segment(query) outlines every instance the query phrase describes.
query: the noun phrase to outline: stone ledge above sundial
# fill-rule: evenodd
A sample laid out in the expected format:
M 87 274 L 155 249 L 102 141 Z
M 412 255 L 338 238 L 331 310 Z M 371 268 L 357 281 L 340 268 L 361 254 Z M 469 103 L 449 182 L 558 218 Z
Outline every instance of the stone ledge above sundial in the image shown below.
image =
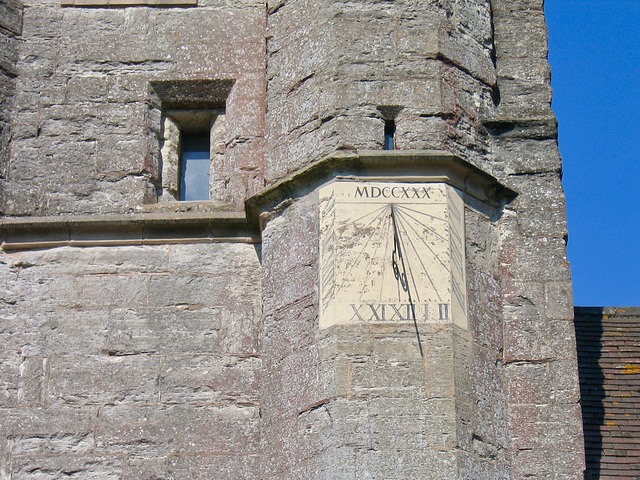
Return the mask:
M 447 151 L 429 150 L 394 150 L 390 151 L 372 150 L 353 152 L 338 151 L 301 169 L 297 172 L 280 180 L 245 202 L 245 207 L 249 224 L 256 228 L 261 228 L 261 222 L 279 205 L 288 200 L 300 197 L 310 193 L 323 184 L 335 179 L 393 181 L 407 183 L 442 183 L 455 187 L 460 191 L 490 206 L 501 207 L 517 196 L 516 192 L 500 183 L 497 179 L 474 165 Z

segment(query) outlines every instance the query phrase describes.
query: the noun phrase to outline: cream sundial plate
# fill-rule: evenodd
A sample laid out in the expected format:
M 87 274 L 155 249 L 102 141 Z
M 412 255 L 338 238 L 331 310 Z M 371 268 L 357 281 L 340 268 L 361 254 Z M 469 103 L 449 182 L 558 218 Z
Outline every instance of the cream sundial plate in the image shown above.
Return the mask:
M 340 324 L 375 323 L 452 323 L 466 329 L 466 304 L 463 201 L 458 190 L 443 183 L 419 183 L 361 182 L 337 180 L 319 189 L 320 241 L 320 328 Z

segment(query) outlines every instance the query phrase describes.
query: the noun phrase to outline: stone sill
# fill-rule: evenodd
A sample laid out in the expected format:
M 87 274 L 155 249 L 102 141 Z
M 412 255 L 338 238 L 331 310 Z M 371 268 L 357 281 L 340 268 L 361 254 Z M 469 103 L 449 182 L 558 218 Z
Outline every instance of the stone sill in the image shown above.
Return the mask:
M 238 212 L 175 212 L 171 213 L 159 212 L 151 213 L 112 215 L 70 215 L 51 217 L 21 217 L 0 219 L 0 246 L 4 251 L 51 248 L 63 246 L 76 246 L 80 247 L 97 246 L 152 245 L 164 244 L 229 242 L 260 243 L 260 237 L 249 229 L 244 212 Z

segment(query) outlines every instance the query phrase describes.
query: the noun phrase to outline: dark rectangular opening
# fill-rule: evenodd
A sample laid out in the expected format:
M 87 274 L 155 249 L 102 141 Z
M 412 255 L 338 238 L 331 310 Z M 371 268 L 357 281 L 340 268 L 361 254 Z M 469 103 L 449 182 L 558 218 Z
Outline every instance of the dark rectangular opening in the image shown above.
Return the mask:
M 394 120 L 385 120 L 384 141 L 384 150 L 395 150 L 395 138 L 396 126 Z
M 209 180 L 210 158 L 210 133 L 208 132 L 187 133 L 183 132 L 181 139 L 180 172 L 180 200 L 185 201 L 209 200 Z

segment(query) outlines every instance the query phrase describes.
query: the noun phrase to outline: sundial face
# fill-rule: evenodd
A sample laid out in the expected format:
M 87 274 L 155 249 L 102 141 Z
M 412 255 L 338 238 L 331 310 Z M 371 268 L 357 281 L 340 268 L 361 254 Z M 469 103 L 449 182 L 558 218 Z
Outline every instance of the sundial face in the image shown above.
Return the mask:
M 452 187 L 442 183 L 410 183 L 335 181 L 319 189 L 320 241 L 320 328 L 340 324 L 375 323 L 454 323 L 466 329 L 466 303 L 463 202 L 460 193 Z

